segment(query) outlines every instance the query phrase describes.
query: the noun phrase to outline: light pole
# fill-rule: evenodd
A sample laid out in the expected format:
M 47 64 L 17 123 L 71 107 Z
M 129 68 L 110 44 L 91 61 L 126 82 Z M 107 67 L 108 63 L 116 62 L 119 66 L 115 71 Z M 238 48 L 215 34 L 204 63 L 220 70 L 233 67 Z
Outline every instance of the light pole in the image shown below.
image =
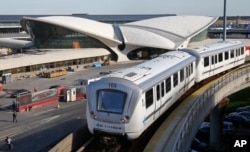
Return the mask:
M 226 0 L 224 0 L 224 11 L 223 24 L 223 41 L 227 40 L 226 39 L 226 24 L 227 20 L 226 13 Z

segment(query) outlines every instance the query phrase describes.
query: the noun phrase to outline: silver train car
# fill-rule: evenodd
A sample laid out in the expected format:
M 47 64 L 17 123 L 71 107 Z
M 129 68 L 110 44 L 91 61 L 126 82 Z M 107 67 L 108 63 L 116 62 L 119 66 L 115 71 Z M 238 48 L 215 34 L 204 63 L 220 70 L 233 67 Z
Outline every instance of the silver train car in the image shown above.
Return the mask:
M 220 41 L 222 42 L 215 43 L 210 45 L 202 46 L 191 49 L 183 49 L 181 50 L 189 53 L 193 55 L 197 58 L 197 70 L 196 81 L 197 83 L 205 79 L 238 66 L 244 63 L 245 63 L 246 52 L 245 49 L 245 44 L 240 41 Z
M 220 71 L 218 67 L 220 67 L 224 64 L 218 62 L 224 62 L 228 63 L 228 67 L 221 69 L 226 70 L 233 67 L 232 65 L 237 66 L 241 63 L 241 59 L 244 55 L 244 53 L 236 56 L 238 49 L 244 49 L 244 44 L 237 43 L 231 43 L 232 47 L 224 43 L 212 47 L 208 50 L 196 50 L 186 49 L 178 51 L 173 51 L 165 53 L 156 58 L 138 65 L 109 74 L 96 81 L 90 83 L 87 89 L 88 99 L 86 112 L 88 129 L 91 133 L 100 132 L 125 136 L 129 139 L 136 139 L 158 118 L 172 105 L 187 91 L 198 82 L 210 76 Z M 235 54 L 234 59 L 229 55 L 231 50 L 235 50 Z M 218 65 L 212 65 L 212 58 L 217 56 L 217 62 L 213 61 Z M 214 72 L 210 72 L 212 68 L 207 68 L 207 57 L 209 58 L 208 65 L 213 67 Z M 220 60 L 220 55 L 223 51 L 223 61 Z M 226 61 L 227 56 L 225 52 L 228 52 L 228 58 Z M 239 61 L 237 64 L 232 61 Z M 223 46 L 227 46 L 225 50 Z

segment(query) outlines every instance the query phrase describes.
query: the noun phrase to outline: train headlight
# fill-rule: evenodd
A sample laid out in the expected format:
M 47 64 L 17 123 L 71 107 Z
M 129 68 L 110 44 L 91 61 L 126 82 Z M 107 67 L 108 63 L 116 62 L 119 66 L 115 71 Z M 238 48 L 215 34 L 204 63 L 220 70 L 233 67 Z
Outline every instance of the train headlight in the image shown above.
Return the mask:
M 97 115 L 92 111 L 91 110 L 90 114 L 93 119 L 97 119 Z
M 125 123 L 125 120 L 123 118 L 119 121 L 122 123 Z
M 127 114 L 124 118 L 121 118 L 120 122 L 122 123 L 126 123 L 130 118 Z

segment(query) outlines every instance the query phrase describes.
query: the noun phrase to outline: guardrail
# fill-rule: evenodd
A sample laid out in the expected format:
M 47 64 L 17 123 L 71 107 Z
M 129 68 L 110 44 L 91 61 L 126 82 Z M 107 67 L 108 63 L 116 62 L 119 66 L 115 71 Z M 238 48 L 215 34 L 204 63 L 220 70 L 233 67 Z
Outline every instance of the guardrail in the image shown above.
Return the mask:
M 197 130 L 198 130 L 199 125 L 215 106 L 225 97 L 233 93 L 250 86 L 250 65 L 244 67 L 242 67 L 224 76 L 223 76 L 210 85 L 207 89 L 202 92 L 199 97 L 195 99 L 194 103 L 188 113 L 183 122 L 179 133 L 176 138 L 176 141 L 174 145 L 172 151 L 180 152 L 187 151 L 189 150 L 192 140 L 195 135 Z M 236 86 L 233 89 L 232 86 Z M 222 90 L 225 89 L 224 91 Z

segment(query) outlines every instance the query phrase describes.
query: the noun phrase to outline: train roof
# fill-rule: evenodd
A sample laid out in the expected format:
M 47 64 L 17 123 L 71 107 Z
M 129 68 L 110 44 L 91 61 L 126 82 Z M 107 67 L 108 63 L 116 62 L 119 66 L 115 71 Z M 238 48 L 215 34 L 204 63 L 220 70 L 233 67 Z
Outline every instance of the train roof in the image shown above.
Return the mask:
M 193 48 L 186 49 L 182 49 L 182 51 L 192 52 L 192 51 L 199 56 L 207 56 L 212 54 L 216 54 L 229 50 L 241 47 L 243 47 L 246 45 L 243 42 L 235 40 L 230 41 L 226 40 L 228 41 L 222 41 L 216 42 L 212 44 L 200 46 L 197 46 Z
M 140 88 L 145 89 L 153 85 L 159 81 L 160 81 L 180 69 L 187 65 L 191 62 L 195 60 L 195 57 L 194 57 L 189 54 L 185 52 L 179 51 L 171 51 L 161 55 L 158 57 L 140 64 L 135 66 L 117 71 L 106 76 L 107 77 L 115 77 L 125 79 L 130 81 L 134 83 L 140 87 Z

